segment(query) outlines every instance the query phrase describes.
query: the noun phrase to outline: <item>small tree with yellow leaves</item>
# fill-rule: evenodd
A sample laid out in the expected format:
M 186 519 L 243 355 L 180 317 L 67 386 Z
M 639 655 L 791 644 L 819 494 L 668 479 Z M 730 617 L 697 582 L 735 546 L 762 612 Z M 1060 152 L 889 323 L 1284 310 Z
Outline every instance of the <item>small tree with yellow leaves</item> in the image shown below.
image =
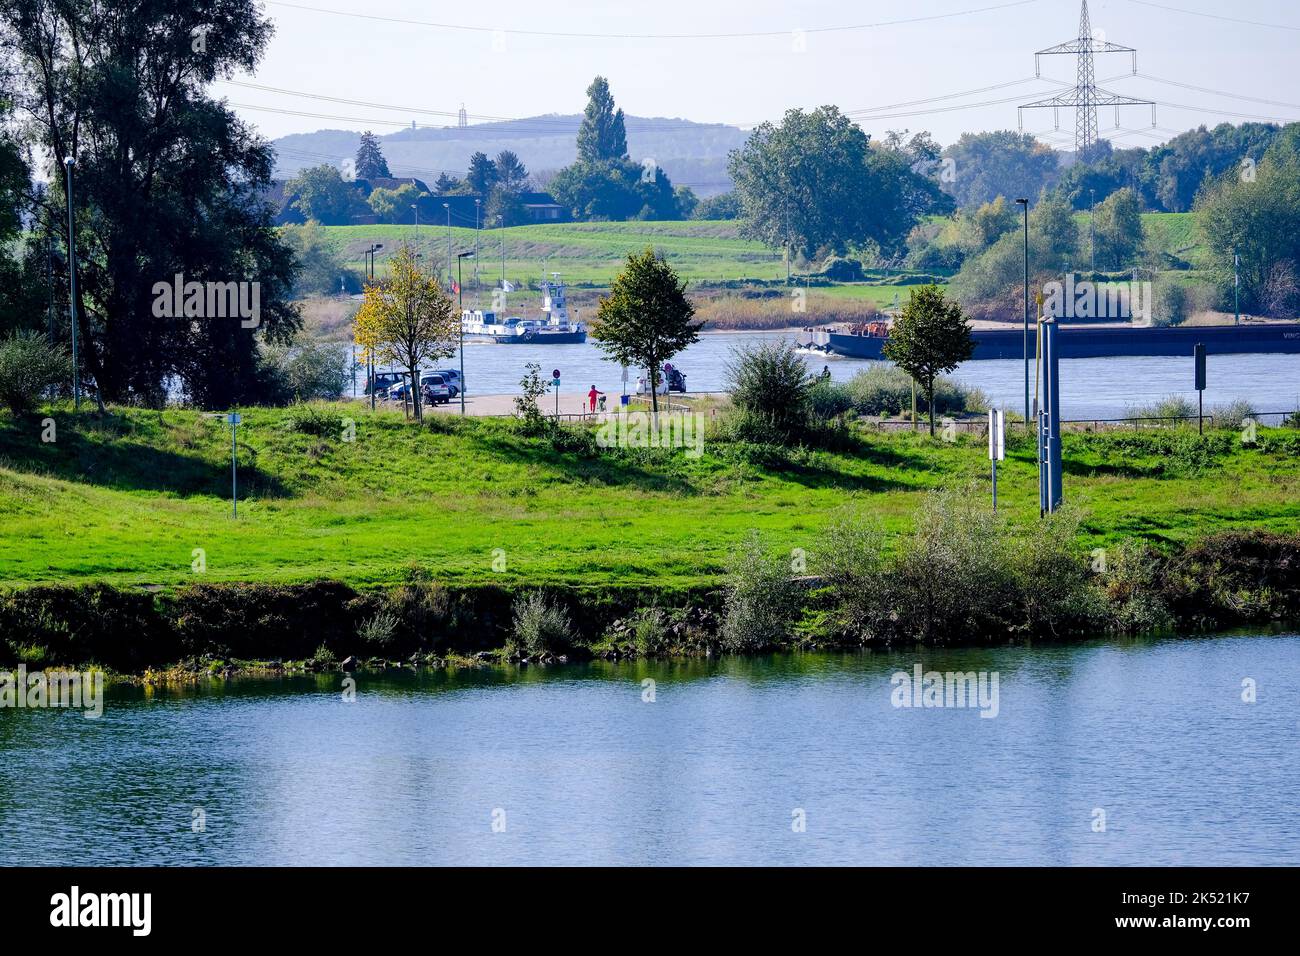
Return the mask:
M 413 405 L 417 419 L 423 419 L 418 371 L 424 362 L 448 357 L 455 353 L 459 319 L 452 300 L 439 286 L 436 280 L 418 271 L 415 255 L 405 244 L 393 258 L 389 278 L 365 286 L 362 305 L 355 318 L 355 342 L 379 359 L 388 361 L 408 371 L 412 385 Z

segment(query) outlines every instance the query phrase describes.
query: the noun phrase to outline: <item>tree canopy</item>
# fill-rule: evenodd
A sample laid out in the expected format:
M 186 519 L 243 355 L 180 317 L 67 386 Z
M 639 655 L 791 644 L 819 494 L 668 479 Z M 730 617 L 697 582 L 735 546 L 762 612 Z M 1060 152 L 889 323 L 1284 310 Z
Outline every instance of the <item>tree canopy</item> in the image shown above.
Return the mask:
M 455 353 L 460 320 L 453 301 L 441 288 L 437 280 L 419 270 L 415 255 L 409 245 L 404 244 L 391 261 L 389 278 L 365 286 L 362 305 L 354 319 L 356 343 L 374 354 L 378 360 L 392 363 L 407 371 L 413 384 L 413 404 L 417 418 L 422 417 L 419 382 L 420 368 L 425 362 L 448 357 Z
M 730 156 L 729 167 L 741 209 L 744 234 L 775 248 L 791 248 L 810 260 L 831 252 L 843 254 L 850 246 L 872 244 L 888 252 L 897 249 L 919 216 L 937 206 L 947 208 L 935 184 L 913 170 L 911 157 L 887 147 L 872 148 L 866 133 L 834 106 L 823 106 L 810 113 L 797 109 L 789 110 L 780 124 L 765 123 L 756 128 L 745 145 Z
M 962 362 L 969 360 L 975 348 L 970 326 L 957 303 L 946 299 L 942 290 L 933 284 L 911 290 L 907 302 L 891 327 L 883 349 L 884 356 L 913 377 L 925 393 L 929 410 L 929 424 L 931 437 L 935 432 L 933 394 L 937 377 L 953 370 Z
M 51 0 L 0 0 L 0 39 L 32 146 L 46 161 L 51 188 L 43 195 L 40 220 L 66 222 L 63 163 L 74 160 L 74 209 L 77 233 L 79 359 L 102 401 L 162 403 L 173 375 L 196 404 L 221 407 L 258 398 L 258 338 L 290 336 L 301 322 L 286 298 L 294 276 L 293 258 L 273 228 L 270 206 L 261 198 L 271 182 L 272 154 L 269 146 L 208 90 L 216 78 L 254 72 L 274 29 L 254 0 L 159 0 L 56 3 Z M 155 286 L 180 274 L 185 282 L 226 283 L 257 292 L 261 303 L 255 329 L 222 314 L 157 317 Z M 66 283 L 66 267 L 58 261 L 56 282 Z
M 628 151 L 624 115 L 622 109 L 616 109 L 608 81 L 603 76 L 597 76 L 587 90 L 588 101 L 577 136 L 578 159 L 580 163 L 595 164 L 620 161 L 628 158 Z
M 657 386 L 662 374 L 662 364 L 697 339 L 703 323 L 693 321 L 695 311 L 685 294 L 686 282 L 680 279 L 666 259 L 648 247 L 641 254 L 629 254 L 624 268 L 613 281 L 609 295 L 601 299 L 596 317 L 591 324 L 591 333 L 597 347 L 611 359 L 623 365 L 645 369 L 649 372 L 653 409 L 657 411 Z
M 355 158 L 355 175 L 359 178 L 365 179 L 382 178 L 391 178 L 391 173 L 379 143 L 378 137 L 369 130 L 362 134 Z

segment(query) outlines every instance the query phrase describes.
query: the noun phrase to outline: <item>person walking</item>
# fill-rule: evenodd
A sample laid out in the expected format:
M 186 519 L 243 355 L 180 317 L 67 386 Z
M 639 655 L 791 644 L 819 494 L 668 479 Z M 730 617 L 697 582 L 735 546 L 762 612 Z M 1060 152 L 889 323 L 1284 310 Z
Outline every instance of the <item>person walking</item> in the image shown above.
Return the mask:
M 598 396 L 606 394 L 596 389 L 593 383 L 588 394 L 590 412 L 594 413 L 596 410 Z

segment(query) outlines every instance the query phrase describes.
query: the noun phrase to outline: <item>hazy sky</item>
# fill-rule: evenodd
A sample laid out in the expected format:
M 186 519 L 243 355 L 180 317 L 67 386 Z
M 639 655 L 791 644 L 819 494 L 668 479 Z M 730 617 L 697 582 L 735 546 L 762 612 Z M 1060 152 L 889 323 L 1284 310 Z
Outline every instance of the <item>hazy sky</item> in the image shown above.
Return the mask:
M 266 0 L 277 31 L 257 75 L 240 80 L 315 95 L 376 103 L 388 108 L 325 101 L 221 83 L 216 88 L 268 137 L 327 128 L 390 132 L 410 124 L 455 125 L 454 112 L 464 102 L 471 121 L 582 110 L 585 88 L 596 73 L 608 76 L 617 102 L 627 113 L 749 125 L 779 117 L 785 109 L 832 103 L 854 114 L 876 136 L 891 128 L 928 129 L 945 145 L 965 130 L 1017 128 L 1016 104 L 1052 95 L 1064 85 L 1034 79 L 1034 52 L 1077 35 L 1079 0 L 846 0 L 721 2 L 573 0 L 547 4 L 500 0 L 488 7 L 395 0 Z M 1300 5 L 1288 0 L 1095 0 L 1089 4 L 1095 35 L 1138 49 L 1139 77 L 1130 77 L 1131 57 L 1121 53 L 1098 56 L 1097 76 L 1113 92 L 1160 102 L 1153 132 L 1150 107 L 1124 107 L 1122 144 L 1148 144 L 1195 125 L 1252 119 L 1300 120 L 1300 70 L 1296 67 Z M 1073 112 L 1063 109 L 1056 134 L 1051 110 L 1024 112 L 1024 128 L 1054 143 L 1072 143 Z M 1076 61 L 1071 55 L 1042 58 L 1042 75 L 1073 85 Z M 1114 110 L 1098 113 L 1102 136 L 1114 137 Z M 321 9 L 427 23 L 398 23 L 326 13 Z M 1236 94 L 1232 98 L 1161 82 L 1153 78 Z M 929 21 L 828 30 L 959 13 Z M 308 117 L 243 108 L 243 104 L 317 115 Z

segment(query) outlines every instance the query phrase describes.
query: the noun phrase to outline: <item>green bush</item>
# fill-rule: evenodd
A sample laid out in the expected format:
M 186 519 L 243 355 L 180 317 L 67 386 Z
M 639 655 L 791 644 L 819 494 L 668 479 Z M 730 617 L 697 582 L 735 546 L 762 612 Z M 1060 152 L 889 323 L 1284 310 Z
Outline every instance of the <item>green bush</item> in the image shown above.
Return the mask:
M 734 407 L 756 428 L 761 426 L 772 441 L 794 444 L 808 437 L 810 420 L 810 393 L 813 383 L 805 362 L 793 342 L 781 341 L 737 348 L 727 369 L 728 383 Z
M 911 407 L 912 381 L 905 371 L 890 365 L 880 365 L 867 368 L 855 374 L 845 386 L 856 414 L 870 416 L 885 415 L 896 416 L 909 412 Z M 941 376 L 935 382 L 935 412 L 941 414 L 980 411 L 987 408 L 988 400 L 980 390 L 961 385 L 949 378 Z M 928 412 L 924 392 L 918 388 L 917 397 L 918 414 Z
M 1105 626 L 1107 615 L 1105 595 L 1077 543 L 1081 519 L 1077 512 L 1068 506 L 1031 525 L 1014 543 L 1011 556 L 1019 598 L 1023 611 L 1023 624 L 1030 634 L 1058 638 L 1069 634 L 1101 630 Z
M 751 535 L 729 563 L 726 587 L 726 614 L 720 630 L 721 643 L 726 650 L 734 652 L 751 652 L 779 644 L 789 637 L 802 609 L 800 586 L 792 580 L 790 566 L 784 558 L 767 556 L 756 533 Z
M 366 650 L 376 653 L 388 652 L 393 649 L 398 622 L 398 616 L 390 610 L 381 610 L 366 620 L 358 630 L 358 637 Z
M 852 393 L 845 384 L 833 382 L 828 378 L 818 378 L 810 388 L 808 394 L 810 411 L 815 419 L 823 421 L 833 418 L 853 409 L 854 405 Z
M 833 518 L 814 553 L 818 569 L 828 590 L 830 605 L 826 623 L 832 636 L 864 642 L 888 637 L 892 629 L 888 598 L 890 576 L 886 562 L 883 536 L 878 526 L 866 516 L 845 510 Z
M 932 644 L 964 643 L 1007 632 L 1009 622 L 1016 621 L 1017 583 L 1011 560 L 1011 546 L 1001 518 L 992 513 L 981 490 L 972 487 L 931 492 L 920 509 L 914 532 L 902 541 L 890 578 L 891 617 L 901 635 Z
M 1122 633 L 1147 634 L 1167 630 L 1173 627 L 1174 619 L 1162 587 L 1165 570 L 1164 558 L 1145 542 L 1127 540 L 1114 547 L 1104 549 L 1105 569 L 1103 573 L 1110 628 Z
M 658 607 L 637 609 L 629 621 L 631 641 L 638 654 L 645 656 L 652 656 L 663 653 L 668 650 L 670 634 L 668 615 Z
M 540 591 L 532 591 L 515 599 L 513 610 L 513 630 L 508 649 L 514 653 L 532 657 L 551 654 L 569 645 L 573 638 L 573 629 L 570 618 L 564 610 L 553 603 Z
M 45 391 L 70 380 L 72 375 L 71 361 L 61 346 L 52 346 L 44 335 L 30 331 L 16 331 L 0 342 L 0 402 L 16 416 L 30 412 Z
M 280 404 L 296 401 L 301 402 L 316 399 L 334 400 L 343 396 L 351 383 L 348 352 L 345 347 L 334 343 L 317 342 L 299 336 L 291 345 L 264 347 L 262 361 L 270 384 L 271 399 Z

